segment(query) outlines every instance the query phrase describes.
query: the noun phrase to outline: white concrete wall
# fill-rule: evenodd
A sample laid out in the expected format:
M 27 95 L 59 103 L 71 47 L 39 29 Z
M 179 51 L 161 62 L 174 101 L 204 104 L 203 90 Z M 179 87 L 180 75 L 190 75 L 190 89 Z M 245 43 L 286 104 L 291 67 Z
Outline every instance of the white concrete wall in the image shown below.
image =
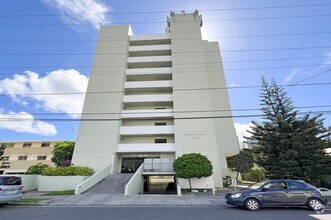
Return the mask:
M 176 155 L 177 157 L 187 153 L 200 153 L 207 156 L 212 163 L 213 167 L 213 178 L 216 187 L 222 186 L 222 177 L 228 173 L 225 155 L 238 152 L 239 148 L 233 124 L 231 119 L 217 119 L 213 118 L 189 119 L 199 117 L 216 117 L 222 115 L 212 110 L 226 109 L 230 109 L 230 104 L 226 90 L 208 90 L 208 88 L 221 87 L 225 87 L 226 85 L 217 43 L 209 43 L 206 41 L 202 41 L 199 18 L 192 14 L 176 14 L 171 19 L 171 23 L 172 61 L 174 98 L 175 135 Z M 182 111 L 197 111 L 190 113 L 175 113 Z M 208 62 L 220 62 L 215 64 L 208 64 Z M 176 120 L 176 118 L 189 118 L 183 119 Z M 232 115 L 227 112 L 222 114 Z M 181 89 L 190 89 L 185 91 Z
M 135 173 L 126 185 L 124 194 L 126 195 L 143 194 L 143 185 L 144 185 L 142 173 L 143 169 L 143 164 L 142 164 Z
M 201 178 L 192 178 L 191 181 L 192 189 L 212 189 L 214 186 L 214 180 L 212 176 L 211 177 Z M 189 180 L 187 179 L 178 178 L 177 180 L 179 184 L 182 189 L 190 189 L 189 182 Z
M 38 178 L 41 176 L 39 175 L 21 175 L 23 188 L 23 192 L 30 191 L 34 190 L 38 188 Z
M 79 184 L 81 183 L 88 178 L 90 177 L 86 176 L 41 176 L 40 179 L 40 184 L 38 190 L 39 191 L 43 192 L 44 191 L 56 191 L 71 190 L 75 190 L 75 187 Z
M 127 24 L 122 26 L 113 26 L 101 27 L 99 35 L 99 39 L 113 39 L 116 41 L 98 41 L 90 77 L 84 105 L 83 112 L 103 113 L 108 112 L 121 112 L 122 108 L 122 100 L 123 94 L 119 93 L 95 94 L 89 94 L 89 92 L 100 91 L 118 92 L 123 90 L 126 71 L 126 65 L 129 42 L 129 34 L 131 31 Z M 114 157 L 119 141 L 119 133 L 120 121 L 82 121 L 81 120 L 72 162 L 76 165 L 80 165 L 92 167 L 96 172 L 113 163 Z M 119 115 L 101 115 L 96 117 L 114 119 L 118 119 Z M 87 115 L 83 115 L 82 119 L 90 117 Z M 114 164 L 113 168 L 117 167 Z

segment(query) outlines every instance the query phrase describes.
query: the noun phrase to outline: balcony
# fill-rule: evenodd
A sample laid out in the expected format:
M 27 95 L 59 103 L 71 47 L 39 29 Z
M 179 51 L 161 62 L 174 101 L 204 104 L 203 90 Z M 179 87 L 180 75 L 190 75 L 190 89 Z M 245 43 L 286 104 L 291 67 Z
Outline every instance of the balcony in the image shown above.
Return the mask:
M 147 118 L 172 118 L 174 117 L 173 110 L 174 109 L 148 109 L 144 110 L 123 110 L 121 116 L 122 119 L 133 119 L 140 118 L 138 119 Z
M 172 161 L 167 158 L 146 158 L 144 159 L 143 168 L 143 173 L 144 175 L 163 174 L 175 174 L 173 170 L 173 161 Z
M 120 129 L 120 135 L 125 136 L 137 136 L 156 135 L 173 135 L 174 133 L 174 126 L 121 126 Z
M 157 80 L 171 80 L 172 76 L 171 74 L 172 72 L 172 68 L 168 67 L 163 67 L 165 68 L 146 68 L 128 69 L 126 70 L 126 74 L 128 81 L 138 81 Z
M 159 81 L 141 81 L 129 82 L 125 82 L 125 85 L 124 85 L 126 92 L 147 92 L 164 91 L 171 92 L 172 90 L 172 81 L 170 80 L 161 80 Z
M 146 45 L 154 45 L 169 44 L 171 43 L 170 36 L 170 34 L 166 34 L 156 34 L 138 35 L 134 35 L 130 36 L 130 44 L 131 46 Z
M 172 103 L 173 101 L 173 96 L 170 94 L 161 94 L 159 95 L 125 95 L 123 98 L 123 102 L 125 105 L 126 106 L 136 106 L 138 107 L 152 104 L 156 105 L 160 105 Z
M 129 55 L 130 57 L 147 56 L 158 56 L 171 55 L 171 46 L 170 44 L 167 44 L 163 45 L 157 45 L 139 46 L 130 46 L 129 49 Z
M 172 56 L 143 56 L 141 57 L 128 57 L 127 61 L 129 69 L 130 68 L 145 68 L 164 67 L 171 67 Z
M 143 153 L 152 152 L 175 152 L 175 144 L 173 143 L 165 143 L 163 144 L 120 144 L 119 143 L 117 152 L 120 153 L 138 153 L 145 152 Z

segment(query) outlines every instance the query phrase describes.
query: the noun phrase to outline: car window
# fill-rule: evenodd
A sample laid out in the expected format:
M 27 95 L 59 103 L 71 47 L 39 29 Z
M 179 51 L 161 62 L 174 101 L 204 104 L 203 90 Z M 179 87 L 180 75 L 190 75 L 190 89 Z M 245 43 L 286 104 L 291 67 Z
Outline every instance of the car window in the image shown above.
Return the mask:
M 294 189 L 305 188 L 305 184 L 300 182 L 294 181 L 290 181 L 288 182 L 291 189 Z
M 248 189 L 257 189 L 261 187 L 262 185 L 266 183 L 266 181 L 260 181 L 262 182 L 258 182 L 251 185 L 246 188 Z
M 263 186 L 269 190 L 285 189 L 287 189 L 287 186 L 285 182 L 283 181 L 278 181 L 276 182 L 272 182 L 265 185 L 266 186 Z
M 21 185 L 22 183 L 21 178 L 19 177 L 1 177 L 0 180 L 0 185 Z

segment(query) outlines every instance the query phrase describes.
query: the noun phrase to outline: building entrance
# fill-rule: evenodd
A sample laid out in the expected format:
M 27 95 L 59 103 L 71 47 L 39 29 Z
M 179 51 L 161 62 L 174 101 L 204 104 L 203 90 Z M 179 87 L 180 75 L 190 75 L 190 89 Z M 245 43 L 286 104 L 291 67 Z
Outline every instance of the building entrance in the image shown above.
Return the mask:
M 121 173 L 134 173 L 140 166 L 144 161 L 144 158 L 135 157 L 131 157 L 127 158 L 123 157 L 122 160 Z

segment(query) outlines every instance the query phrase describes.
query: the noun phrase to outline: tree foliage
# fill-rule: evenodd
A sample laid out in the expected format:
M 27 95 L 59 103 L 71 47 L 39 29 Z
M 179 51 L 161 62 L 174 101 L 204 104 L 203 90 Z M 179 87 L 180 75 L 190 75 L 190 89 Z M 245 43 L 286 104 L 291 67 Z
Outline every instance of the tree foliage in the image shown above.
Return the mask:
M 319 183 L 323 174 L 331 173 L 331 157 L 327 156 L 325 152 L 326 148 L 330 147 L 330 130 L 326 129 L 323 124 L 323 120 L 320 115 L 311 116 L 309 113 L 302 117 L 298 117 L 298 112 L 293 106 L 291 99 L 287 97 L 287 93 L 273 81 L 269 84 L 263 77 L 262 83 L 261 100 L 262 110 L 265 116 L 263 117 L 264 121 L 260 123 L 253 121 L 252 131 L 248 131 L 253 135 L 247 138 L 253 140 L 257 140 L 257 145 L 253 148 L 256 155 L 256 163 L 265 169 L 266 177 L 271 178 L 282 178 L 301 179 L 313 184 Z
M 4 152 L 7 147 L 11 147 L 10 146 L 9 144 L 1 144 L 0 147 L 0 160 L 3 160 L 3 156 Z
M 238 154 L 227 158 L 227 161 L 229 169 L 230 169 L 237 174 L 236 177 L 236 179 L 238 179 L 239 173 L 244 173 L 249 171 L 253 168 L 254 164 L 254 161 L 253 156 L 251 151 L 247 149 L 243 149 Z
M 188 179 L 189 181 L 191 191 L 192 190 L 191 179 L 192 178 L 197 178 L 208 177 L 212 175 L 213 166 L 212 166 L 211 162 L 207 157 L 200 154 L 195 153 L 191 153 L 189 154 L 185 154 L 180 157 L 177 158 L 174 162 L 173 167 L 177 177 L 182 178 Z
M 24 174 L 29 175 L 41 175 L 46 168 L 50 167 L 49 165 L 40 163 L 36 163 L 38 164 L 35 164 L 29 167 L 26 173 Z
M 76 142 L 70 141 L 64 141 L 56 144 L 53 151 L 53 157 L 50 159 L 59 167 L 64 166 L 68 166 L 68 160 L 70 160 L 71 161 L 74 149 L 75 143 Z M 70 166 L 70 163 L 69 164 Z

